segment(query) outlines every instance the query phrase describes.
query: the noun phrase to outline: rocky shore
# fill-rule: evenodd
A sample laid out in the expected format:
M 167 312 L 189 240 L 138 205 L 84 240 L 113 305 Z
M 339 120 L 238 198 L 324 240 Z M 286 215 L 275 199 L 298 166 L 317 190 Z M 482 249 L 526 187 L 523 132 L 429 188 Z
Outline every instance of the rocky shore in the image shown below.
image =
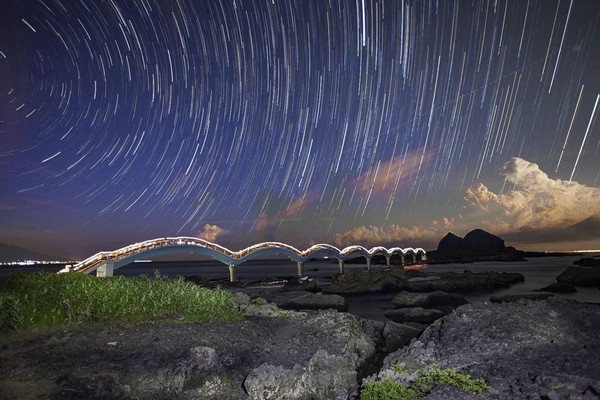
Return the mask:
M 233 301 L 246 317 L 240 321 L 185 324 L 174 314 L 172 322 L 101 327 L 73 327 L 28 333 L 22 337 L 3 341 L 0 350 L 0 398 L 99 399 L 357 399 L 366 386 L 378 381 L 410 388 L 421 374 L 433 368 L 451 368 L 487 382 L 484 399 L 600 399 L 600 305 L 565 300 L 548 293 L 492 297 L 490 301 L 468 304 L 463 296 L 474 293 L 487 293 L 523 281 L 522 274 L 487 272 L 429 272 L 411 269 L 393 268 L 338 275 L 329 286 L 318 287 L 315 281 L 306 279 L 289 282 L 282 291 L 247 294 L 237 291 Z M 394 293 L 385 314 L 386 322 L 362 319 L 344 312 L 347 306 L 344 296 L 359 293 Z M 598 284 L 593 280 L 597 267 L 568 267 L 557 279 L 554 289 Z M 434 384 L 424 396 L 429 399 L 475 399 L 480 397 L 447 384 Z
M 250 302 L 248 296 L 238 293 L 235 300 L 246 313 L 246 319 L 236 322 L 207 322 L 191 324 L 171 323 L 147 324 L 76 330 L 72 329 L 41 333 L 28 339 L 12 341 L 3 345 L 0 357 L 0 399 L 39 398 L 64 399 L 163 399 L 273 399 L 346 398 L 358 388 L 360 374 L 374 360 L 375 347 L 371 339 L 364 333 L 361 320 L 351 315 L 330 310 L 309 313 L 285 311 L 263 301 Z
M 600 336 L 600 304 L 585 304 L 553 297 L 543 301 L 518 300 L 498 304 L 483 302 L 461 306 L 452 313 L 428 327 L 418 340 L 386 357 L 383 367 L 377 375 L 367 378 L 365 382 L 386 379 L 390 379 L 410 386 L 417 370 L 434 365 L 443 368 L 452 368 L 475 377 L 484 379 L 490 386 L 483 396 L 488 399 L 596 399 L 600 397 Z M 480 397 L 447 386 L 435 388 L 427 399 L 474 399 Z

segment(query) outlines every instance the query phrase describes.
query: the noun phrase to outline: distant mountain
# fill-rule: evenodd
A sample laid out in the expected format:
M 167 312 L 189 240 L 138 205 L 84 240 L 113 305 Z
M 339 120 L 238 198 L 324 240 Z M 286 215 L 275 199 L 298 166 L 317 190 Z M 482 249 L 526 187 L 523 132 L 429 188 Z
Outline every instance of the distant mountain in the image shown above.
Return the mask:
M 29 260 L 42 261 L 51 261 L 61 260 L 64 258 L 56 256 L 40 253 L 26 249 L 22 247 L 8 244 L 0 243 L 0 262 L 8 262 Z

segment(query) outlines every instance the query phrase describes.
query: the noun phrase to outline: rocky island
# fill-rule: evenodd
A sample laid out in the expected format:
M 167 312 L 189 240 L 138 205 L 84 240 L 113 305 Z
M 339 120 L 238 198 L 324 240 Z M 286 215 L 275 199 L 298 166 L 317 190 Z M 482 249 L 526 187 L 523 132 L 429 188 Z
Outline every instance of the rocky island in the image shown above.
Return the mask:
M 494 261 L 520 261 L 524 259 L 526 252 L 518 250 L 511 246 L 506 246 L 504 240 L 481 229 L 475 229 L 468 233 L 462 238 L 450 232 L 440 241 L 436 250 L 428 253 L 428 263 L 455 262 Z

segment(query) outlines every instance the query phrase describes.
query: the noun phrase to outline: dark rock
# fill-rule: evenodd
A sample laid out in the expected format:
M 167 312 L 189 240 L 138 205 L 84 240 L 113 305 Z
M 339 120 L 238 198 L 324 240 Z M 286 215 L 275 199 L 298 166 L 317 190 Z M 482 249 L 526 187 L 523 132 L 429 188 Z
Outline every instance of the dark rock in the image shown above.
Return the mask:
M 391 321 L 387 321 L 383 330 L 383 336 L 388 352 L 393 352 L 407 344 L 414 338 L 418 337 L 424 330 L 424 328 L 417 328 L 408 324 L 404 324 Z
M 368 336 L 375 345 L 377 350 L 381 350 L 385 344 L 383 332 L 385 327 L 386 323 L 382 321 L 373 320 L 369 319 L 361 319 L 362 324 L 363 332 Z
M 428 307 L 435 308 L 438 306 L 442 306 L 457 307 L 461 305 L 467 304 L 467 302 L 462 296 L 455 294 L 451 294 L 441 291 L 437 291 L 430 293 L 414 293 L 403 291 L 396 295 L 392 302 L 395 307 Z
M 463 239 L 463 243 L 466 248 L 471 251 L 490 252 L 499 252 L 510 251 L 505 245 L 502 239 L 481 229 L 475 229 L 465 235 Z
M 323 293 L 351 294 L 406 291 L 415 292 L 432 292 L 440 290 L 446 292 L 473 293 L 481 293 L 509 287 L 513 283 L 524 281 L 524 275 L 516 273 L 504 273 L 490 272 L 474 273 L 467 270 L 463 273 L 447 272 L 432 274 L 414 270 L 392 269 L 388 271 L 373 271 L 347 272 L 336 277 L 331 285 L 323 287 Z
M 597 387 L 600 374 L 600 359 L 597 355 L 600 344 L 600 304 L 580 303 L 556 297 L 542 301 L 513 302 L 498 304 L 479 302 L 462 306 L 453 313 L 431 324 L 418 339 L 386 357 L 378 377 L 371 377 L 363 381 L 363 385 L 370 381 L 386 377 L 402 384 L 410 384 L 411 374 L 399 374 L 393 370 L 396 364 L 409 365 L 415 370 L 435 365 L 442 369 L 453 368 L 462 373 L 486 380 L 491 387 L 482 396 L 487 399 L 540 398 L 582 398 L 583 393 L 591 399 L 594 394 L 590 388 Z M 435 388 L 426 398 L 431 399 L 449 399 Z M 460 394 L 451 398 L 469 398 Z
M 71 400 L 82 399 L 128 399 L 124 389 L 114 377 L 110 375 L 100 375 L 92 377 L 83 377 L 77 376 L 71 373 L 68 373 L 59 377 L 56 382 L 61 388 L 50 395 L 51 399 Z
M 538 301 L 545 300 L 549 298 L 555 296 L 551 294 L 543 294 L 529 294 L 515 295 L 493 296 L 490 297 L 490 302 L 495 303 L 520 302 L 531 301 Z
M 600 266 L 600 259 L 598 258 L 583 258 L 573 262 L 573 264 L 581 266 L 586 267 Z
M 443 254 L 454 254 L 459 253 L 464 251 L 464 247 L 463 239 L 455 235 L 451 232 L 450 232 L 438 243 L 437 252 Z
M 466 270 L 464 273 L 447 272 L 437 274 L 442 278 L 438 280 L 414 281 L 409 281 L 404 287 L 405 290 L 413 292 L 430 292 L 437 291 L 467 293 L 483 293 L 503 288 L 508 288 L 511 284 L 524 281 L 524 275 L 516 273 L 506 273 L 490 272 L 474 273 Z
M 317 284 L 315 279 L 307 278 L 299 278 L 295 277 L 287 280 L 287 281 L 284 285 L 283 289 L 290 291 L 295 291 L 304 290 L 314 292 L 318 290 Z
M 464 391 L 457 387 L 452 385 L 446 384 L 441 384 L 434 387 L 429 394 L 421 398 L 423 400 L 437 399 L 438 400 L 482 400 L 482 397 L 475 394 Z
M 346 392 L 345 398 L 357 388 L 358 371 L 370 364 L 375 354 L 375 345 L 364 333 L 361 321 L 348 314 L 329 311 L 302 313 L 287 311 L 284 317 L 271 318 L 253 317 L 238 321 L 192 323 L 186 324 L 171 322 L 80 328 L 67 332 L 62 330 L 28 335 L 27 339 L 11 339 L 6 350 L 0 351 L 0 399 L 26 398 L 95 399 L 129 398 L 160 399 L 176 398 L 229 399 L 250 399 L 244 388 L 259 387 L 268 390 L 269 374 L 261 375 L 261 371 L 281 371 L 280 393 L 296 393 L 298 398 L 333 398 Z M 241 295 L 235 295 L 246 309 L 271 306 L 267 304 L 256 305 Z M 265 377 L 261 380 L 247 379 L 252 372 Z
M 558 282 L 569 283 L 575 286 L 590 287 L 600 287 L 600 268 L 588 267 L 569 267 L 559 275 L 556 279 Z
M 481 229 L 475 229 L 467 234 L 463 239 L 450 232 L 439 242 L 437 250 L 428 253 L 428 263 L 459 262 L 490 261 L 515 261 L 523 259 L 525 253 L 514 248 L 505 246 L 504 240 Z
M 410 278 L 408 280 L 409 283 L 418 282 L 424 282 L 439 281 L 441 278 L 438 276 L 432 275 L 434 276 L 421 276 Z
M 325 350 L 318 350 L 311 358 L 306 366 L 301 366 L 297 364 L 290 368 L 268 364 L 263 364 L 249 373 L 244 381 L 244 387 L 249 396 L 253 399 L 264 400 L 274 399 L 278 400 L 309 399 L 314 398 L 333 399 L 343 395 L 345 399 L 357 386 L 357 374 L 352 360 L 339 355 L 331 355 Z
M 519 273 L 501 272 L 490 271 L 474 273 L 467 270 L 463 273 L 468 276 L 468 275 L 482 277 L 487 277 L 491 278 L 496 281 L 501 282 L 508 284 L 513 284 L 525 281 L 524 275 Z
M 376 270 L 356 272 L 347 272 L 336 276 L 331 284 L 323 287 L 323 293 L 354 294 L 383 292 L 400 290 L 399 287 L 401 287 L 409 276 L 403 269 L 397 269 L 393 268 L 388 271 Z
M 396 322 L 415 322 L 427 324 L 431 323 L 444 316 L 444 314 L 442 311 L 435 309 L 425 309 L 421 307 L 411 307 L 409 308 L 400 308 L 384 312 L 384 316 L 389 319 Z
M 577 289 L 572 285 L 568 283 L 561 282 L 557 282 L 537 290 L 535 291 L 543 291 L 557 293 L 573 293 L 577 291 Z
M 261 295 L 268 301 L 274 303 L 279 307 L 284 309 L 301 310 L 334 309 L 340 311 L 347 311 L 347 306 L 345 298 L 339 295 L 331 294 L 316 294 L 304 291 L 289 291 L 282 293 L 265 293 Z

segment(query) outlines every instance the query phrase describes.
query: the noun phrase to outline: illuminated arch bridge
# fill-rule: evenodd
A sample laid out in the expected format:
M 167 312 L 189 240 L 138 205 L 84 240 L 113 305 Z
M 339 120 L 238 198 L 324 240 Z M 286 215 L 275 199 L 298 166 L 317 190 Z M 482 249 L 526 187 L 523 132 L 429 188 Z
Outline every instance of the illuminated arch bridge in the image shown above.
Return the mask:
M 100 252 L 72 266 L 68 266 L 59 272 L 73 272 L 90 273 L 96 271 L 97 276 L 112 276 L 114 271 L 137 260 L 146 259 L 153 256 L 170 253 L 194 253 L 208 256 L 229 266 L 230 280 L 236 281 L 236 267 L 250 259 L 269 254 L 279 254 L 294 260 L 298 266 L 298 275 L 303 276 L 303 264 L 312 258 L 326 256 L 338 259 L 340 272 L 344 273 L 344 261 L 357 256 L 363 256 L 366 260 L 368 269 L 371 269 L 371 259 L 376 255 L 384 255 L 389 268 L 391 256 L 398 254 L 401 258 L 403 266 L 407 255 L 411 255 L 414 264 L 419 256 L 423 262 L 426 258 L 426 252 L 421 248 L 404 248 L 394 247 L 389 249 L 380 246 L 369 249 L 357 245 L 349 246 L 341 250 L 334 246 L 327 244 L 316 244 L 303 251 L 289 245 L 278 242 L 265 242 L 257 244 L 236 252 L 214 243 L 202 239 L 190 237 L 168 237 L 155 239 L 129 245 L 113 251 Z

